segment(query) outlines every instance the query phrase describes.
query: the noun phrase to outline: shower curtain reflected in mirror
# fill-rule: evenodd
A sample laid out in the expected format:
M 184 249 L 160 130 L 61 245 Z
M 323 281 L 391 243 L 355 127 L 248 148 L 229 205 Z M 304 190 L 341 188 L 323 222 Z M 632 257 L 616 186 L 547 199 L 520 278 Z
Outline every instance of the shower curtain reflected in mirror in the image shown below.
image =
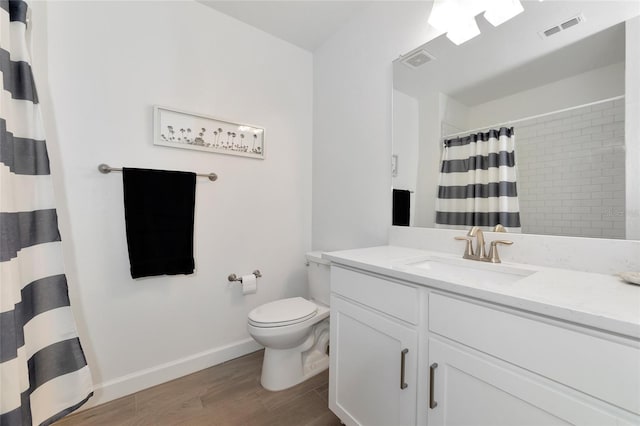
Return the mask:
M 515 138 L 513 128 L 501 127 L 501 128 L 445 140 L 440 168 L 438 195 L 436 202 L 436 228 L 465 229 L 474 226 L 482 227 L 486 230 L 491 230 L 500 223 L 511 232 L 520 232 L 521 227 L 516 178 Z
M 69 299 L 53 193 L 53 188 L 38 99 L 31 68 L 27 40 L 27 26 L 28 4 L 23 1 L 0 0 L 0 70 L 2 74 L 2 91 L 0 95 L 0 389 L 0 425 L 48 425 L 76 409 L 93 395 L 90 372 L 78 337 Z

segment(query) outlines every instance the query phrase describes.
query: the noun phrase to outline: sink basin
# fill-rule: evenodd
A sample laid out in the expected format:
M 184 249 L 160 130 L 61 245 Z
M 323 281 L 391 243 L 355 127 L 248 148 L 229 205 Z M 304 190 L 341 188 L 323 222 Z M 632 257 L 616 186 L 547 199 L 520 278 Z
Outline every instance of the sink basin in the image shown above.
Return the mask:
M 438 279 L 467 284 L 512 284 L 536 272 L 537 271 L 524 268 L 501 264 L 495 264 L 465 259 L 430 257 L 429 258 L 407 262 L 396 266 L 397 269 L 422 275 Z

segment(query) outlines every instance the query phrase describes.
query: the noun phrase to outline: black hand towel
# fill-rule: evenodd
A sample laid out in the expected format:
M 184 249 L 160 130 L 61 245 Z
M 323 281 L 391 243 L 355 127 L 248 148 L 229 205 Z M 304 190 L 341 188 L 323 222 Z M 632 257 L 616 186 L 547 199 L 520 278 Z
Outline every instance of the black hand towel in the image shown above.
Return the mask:
M 192 274 L 194 270 L 193 247 L 194 213 L 196 174 L 186 172 L 123 168 L 123 185 L 126 228 L 131 274 L 132 278 L 160 275 Z
M 410 191 L 406 190 L 393 189 L 392 214 L 392 224 L 396 226 L 409 226 L 410 222 Z

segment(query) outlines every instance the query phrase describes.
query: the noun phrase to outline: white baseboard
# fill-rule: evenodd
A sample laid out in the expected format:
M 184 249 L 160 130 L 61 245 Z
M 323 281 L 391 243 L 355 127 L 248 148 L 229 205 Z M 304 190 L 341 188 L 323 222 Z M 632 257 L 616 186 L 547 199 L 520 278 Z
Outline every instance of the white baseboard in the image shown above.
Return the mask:
M 224 362 L 256 351 L 264 348 L 253 339 L 249 338 L 224 346 L 205 351 L 170 362 L 136 372 L 95 386 L 94 395 L 80 410 L 82 410 L 120 398 L 150 387 L 155 386 Z

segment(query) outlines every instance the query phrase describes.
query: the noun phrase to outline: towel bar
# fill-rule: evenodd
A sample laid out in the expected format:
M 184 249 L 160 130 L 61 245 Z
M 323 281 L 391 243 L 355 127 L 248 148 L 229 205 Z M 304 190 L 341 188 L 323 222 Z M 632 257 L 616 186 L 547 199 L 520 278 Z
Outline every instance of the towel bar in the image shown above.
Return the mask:
M 233 273 L 228 276 L 228 280 L 229 282 L 233 282 L 238 281 L 242 283 L 242 277 L 238 277 L 235 273 Z M 254 270 L 253 273 L 256 277 L 257 278 L 263 277 L 260 271 L 258 270 Z
M 113 171 L 117 172 L 121 172 L 123 168 L 117 168 L 111 167 L 108 165 L 103 163 L 98 165 L 98 169 L 101 173 L 106 174 L 107 174 Z M 208 179 L 212 181 L 217 181 L 218 177 L 216 173 L 211 173 L 207 174 L 197 173 L 196 176 L 208 177 Z

